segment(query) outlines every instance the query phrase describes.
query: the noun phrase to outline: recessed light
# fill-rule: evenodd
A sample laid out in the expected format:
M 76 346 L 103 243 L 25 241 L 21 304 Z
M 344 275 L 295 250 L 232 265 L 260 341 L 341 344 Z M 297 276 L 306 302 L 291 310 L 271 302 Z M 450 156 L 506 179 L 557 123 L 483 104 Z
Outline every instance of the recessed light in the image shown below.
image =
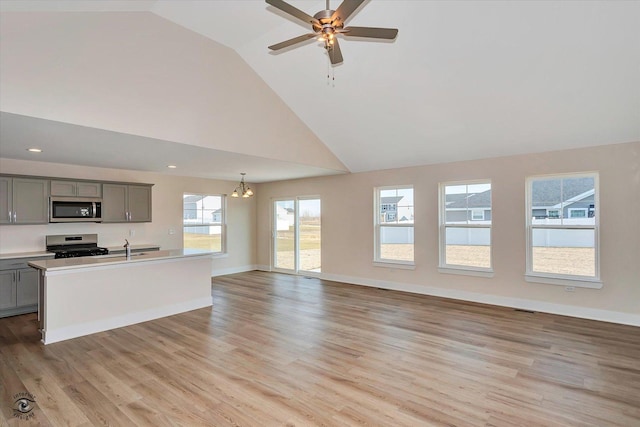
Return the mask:
M 168 165 L 167 167 L 171 169 L 175 169 L 178 167 L 175 165 Z
M 27 151 L 35 153 L 41 153 L 42 151 L 42 149 L 36 148 L 28 148 Z

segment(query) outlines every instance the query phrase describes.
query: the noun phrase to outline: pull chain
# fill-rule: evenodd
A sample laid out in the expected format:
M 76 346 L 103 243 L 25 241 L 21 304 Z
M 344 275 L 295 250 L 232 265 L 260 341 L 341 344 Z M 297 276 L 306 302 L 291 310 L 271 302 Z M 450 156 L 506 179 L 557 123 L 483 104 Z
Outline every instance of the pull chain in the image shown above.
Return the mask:
M 331 63 L 329 55 L 331 54 L 328 50 L 327 55 L 327 86 L 330 86 L 335 87 L 335 68 L 331 67 Z
M 328 55 L 327 57 L 327 85 L 329 85 L 330 75 L 330 61 Z

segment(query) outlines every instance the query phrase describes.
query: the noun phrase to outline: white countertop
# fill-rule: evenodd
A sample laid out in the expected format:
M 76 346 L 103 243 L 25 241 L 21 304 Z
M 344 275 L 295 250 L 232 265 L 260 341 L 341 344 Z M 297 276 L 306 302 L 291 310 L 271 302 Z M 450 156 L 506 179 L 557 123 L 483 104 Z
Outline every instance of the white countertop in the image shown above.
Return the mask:
M 54 253 L 45 251 L 35 251 L 31 252 L 6 253 L 0 254 L 0 260 L 13 259 L 35 258 L 40 257 L 47 257 L 52 258 L 56 255 Z M 143 250 L 150 250 L 159 249 L 161 245 L 151 244 L 134 244 L 136 245 L 131 245 L 131 249 L 136 251 Z M 125 251 L 124 246 L 112 246 L 107 248 L 110 252 Z
M 131 244 L 130 246 L 131 250 L 150 250 L 159 249 L 161 245 L 147 244 Z M 122 246 L 111 246 L 107 247 L 108 251 L 110 252 L 125 251 L 124 245 L 120 245 Z
M 110 255 L 86 257 L 66 258 L 34 261 L 28 262 L 30 266 L 47 272 L 52 271 L 68 270 L 110 265 L 126 264 L 164 260 L 201 256 L 212 256 L 213 252 L 201 250 L 187 249 L 170 250 L 152 251 L 132 254 L 131 259 L 126 259 L 125 255 Z
M 36 251 L 32 252 L 8 253 L 0 254 L 0 260 L 11 259 L 31 258 L 42 257 L 48 257 L 52 258 L 56 255 L 54 253 L 45 251 Z

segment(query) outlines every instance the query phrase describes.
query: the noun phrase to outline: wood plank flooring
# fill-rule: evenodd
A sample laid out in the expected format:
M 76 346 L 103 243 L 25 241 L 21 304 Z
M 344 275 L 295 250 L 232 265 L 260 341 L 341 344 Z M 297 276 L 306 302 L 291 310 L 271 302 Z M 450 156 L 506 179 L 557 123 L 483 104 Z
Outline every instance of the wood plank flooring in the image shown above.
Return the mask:
M 502 308 L 272 273 L 252 272 L 215 278 L 212 285 L 213 307 L 45 346 L 39 342 L 35 314 L 0 319 L 0 425 L 84 426 L 99 425 L 128 426 L 355 426 L 640 426 L 640 328 Z M 28 421 L 14 416 L 14 396 L 27 391 L 36 399 Z

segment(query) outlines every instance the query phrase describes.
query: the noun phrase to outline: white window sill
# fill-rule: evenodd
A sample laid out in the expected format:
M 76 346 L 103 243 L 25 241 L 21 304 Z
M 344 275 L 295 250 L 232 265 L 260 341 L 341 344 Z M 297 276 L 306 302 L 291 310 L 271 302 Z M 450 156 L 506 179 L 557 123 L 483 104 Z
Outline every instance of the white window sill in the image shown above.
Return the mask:
M 454 274 L 470 276 L 478 277 L 493 278 L 494 274 L 493 270 L 487 269 L 482 270 L 469 268 L 459 267 L 445 266 L 447 267 L 439 267 L 438 270 L 440 273 L 449 274 Z
M 214 258 L 227 258 L 229 256 L 228 253 L 215 253 L 211 256 Z
M 527 282 L 548 284 L 569 287 L 576 287 L 596 289 L 601 289 L 603 286 L 603 282 L 598 279 L 580 278 L 565 278 L 554 276 L 541 275 L 533 273 L 524 274 Z
M 415 270 L 415 263 L 411 262 L 391 261 L 374 261 L 373 264 L 376 267 L 391 268 L 398 269 Z

